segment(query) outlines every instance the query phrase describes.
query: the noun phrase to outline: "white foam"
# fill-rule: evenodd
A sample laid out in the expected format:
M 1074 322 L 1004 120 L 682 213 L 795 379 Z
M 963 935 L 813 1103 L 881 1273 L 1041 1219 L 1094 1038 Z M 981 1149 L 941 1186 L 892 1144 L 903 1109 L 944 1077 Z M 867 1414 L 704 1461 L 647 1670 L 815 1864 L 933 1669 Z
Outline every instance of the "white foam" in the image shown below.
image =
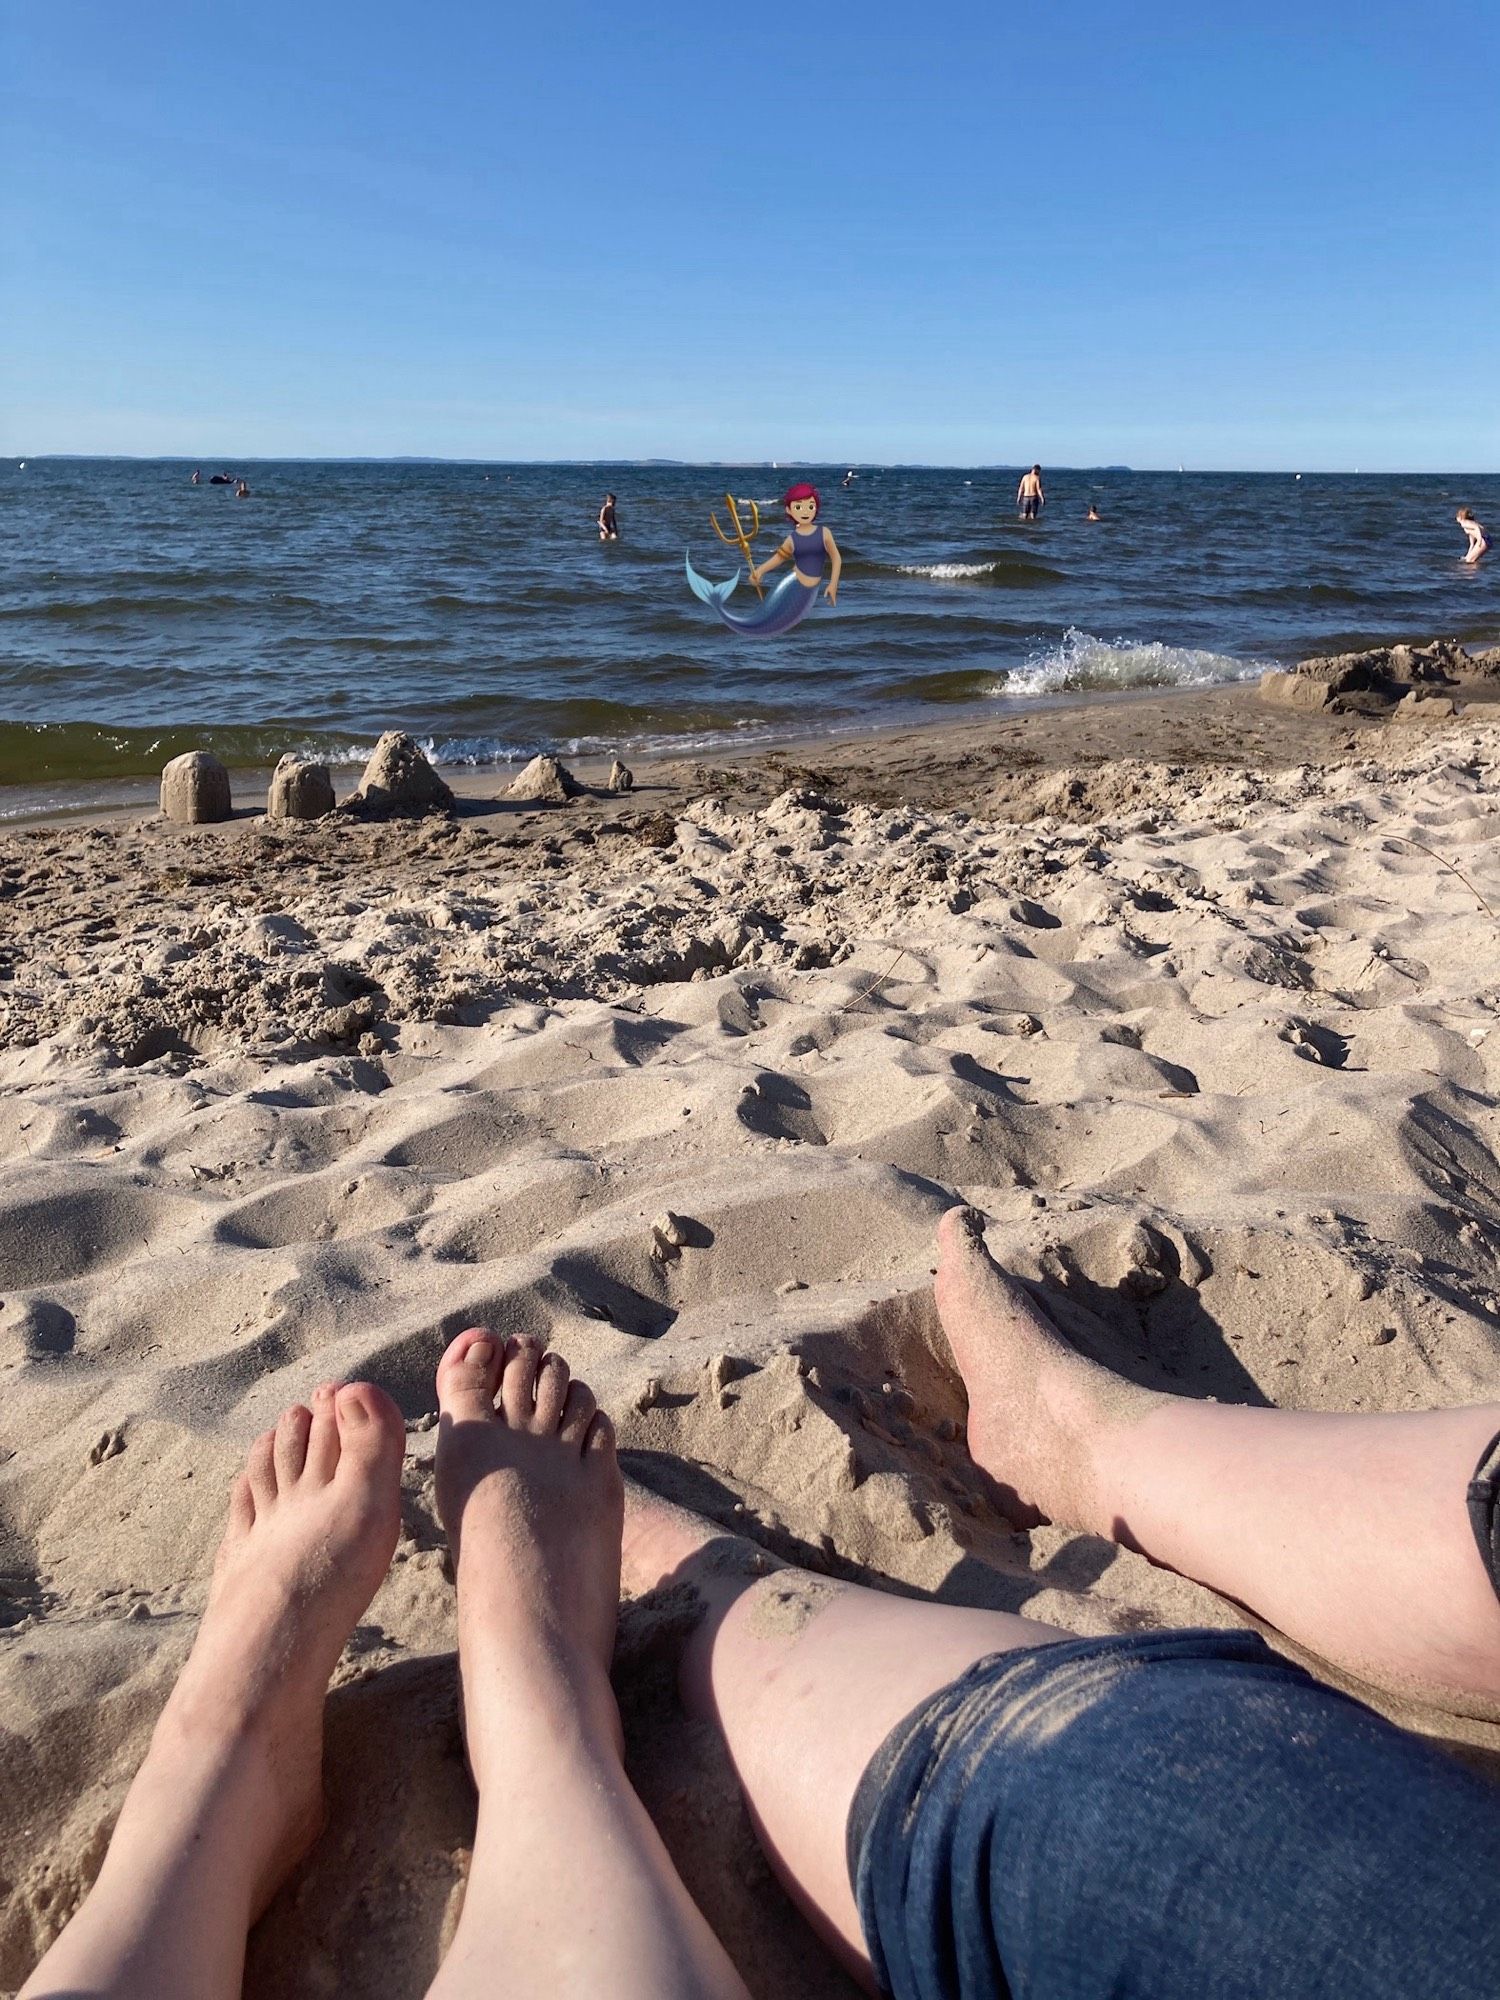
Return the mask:
M 1258 674 L 1266 665 L 1198 649 L 1171 646 L 1160 642 L 1137 642 L 1119 638 L 1109 641 L 1071 627 L 1057 645 L 1032 655 L 1021 667 L 1011 670 L 996 691 L 1009 696 L 1142 687 L 1193 687 L 1237 680 Z
M 961 580 L 996 573 L 1000 566 L 995 560 L 971 563 L 947 562 L 932 564 L 897 565 L 898 573 L 940 580 Z

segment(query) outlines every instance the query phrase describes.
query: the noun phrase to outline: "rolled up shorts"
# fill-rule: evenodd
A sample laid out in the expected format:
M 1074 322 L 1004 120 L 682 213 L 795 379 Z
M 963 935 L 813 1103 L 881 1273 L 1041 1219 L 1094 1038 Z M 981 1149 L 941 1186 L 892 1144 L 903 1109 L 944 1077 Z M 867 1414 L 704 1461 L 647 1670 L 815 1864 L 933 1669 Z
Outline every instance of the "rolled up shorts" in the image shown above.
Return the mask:
M 1493 2000 L 1500 1991 L 1500 1786 L 1287 1662 L 1248 1631 L 1178 1630 L 1065 1641 L 988 1657 L 905 1719 L 884 1742 L 857 1790 L 847 1827 L 848 1867 L 880 1989 L 902 2000 L 1385 2000 Z M 1500 1437 L 1482 1459 L 1468 1494 L 1476 1535 L 1500 1593 Z

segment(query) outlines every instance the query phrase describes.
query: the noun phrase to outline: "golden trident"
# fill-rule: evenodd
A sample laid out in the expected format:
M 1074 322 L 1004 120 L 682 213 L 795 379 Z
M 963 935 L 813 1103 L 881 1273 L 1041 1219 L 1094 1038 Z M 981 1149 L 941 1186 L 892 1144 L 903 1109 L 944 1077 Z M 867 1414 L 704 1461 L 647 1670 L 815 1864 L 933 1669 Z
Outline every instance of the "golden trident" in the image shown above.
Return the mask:
M 725 494 L 725 502 L 733 527 L 733 534 L 726 534 L 711 511 L 710 518 L 714 531 L 726 545 L 739 546 L 758 597 L 764 596 L 760 582 L 753 577 L 754 566 L 750 541 L 760 532 L 761 524 L 757 503 L 753 499 L 745 502 L 754 518 L 747 537 L 735 497 L 731 494 Z

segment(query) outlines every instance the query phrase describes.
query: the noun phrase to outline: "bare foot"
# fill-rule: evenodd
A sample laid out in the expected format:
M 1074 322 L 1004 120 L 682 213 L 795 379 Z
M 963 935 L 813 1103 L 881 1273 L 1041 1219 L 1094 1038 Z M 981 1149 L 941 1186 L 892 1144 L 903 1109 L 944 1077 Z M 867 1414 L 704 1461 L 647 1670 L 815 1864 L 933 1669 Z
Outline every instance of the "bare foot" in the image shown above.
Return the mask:
M 328 1385 L 315 1390 L 311 1408 L 294 1404 L 254 1445 L 232 1493 L 228 1526 L 216 1562 L 205 1615 L 190 1657 L 162 1715 L 153 1744 L 153 1760 L 169 1747 L 177 1759 L 229 1757 L 246 1751 L 264 1771 L 268 1809 L 243 1835 L 264 1851 L 259 1902 L 267 1900 L 281 1877 L 313 1841 L 322 1824 L 322 1715 L 328 1682 L 351 1632 L 387 1573 L 399 1531 L 404 1424 L 392 1400 L 372 1384 Z
M 502 1343 L 485 1328 L 470 1328 L 453 1341 L 438 1367 L 437 1384 L 441 1416 L 436 1462 L 437 1503 L 453 1552 L 458 1589 L 460 1654 L 470 1758 L 482 1790 L 486 1756 L 503 1745 L 518 1705 L 532 1706 L 548 1690 L 619 1732 L 608 1676 L 618 1607 L 622 1488 L 611 1425 L 585 1384 L 571 1382 L 566 1361 L 527 1338 Z
M 454 1552 L 465 1734 L 479 1798 L 473 1859 L 459 1925 L 428 2000 L 464 2000 L 493 1991 L 499 1967 L 515 2000 L 748 2000 L 737 1974 L 690 1899 L 624 1771 L 619 1717 L 608 1678 L 619 1595 L 622 1488 L 611 1423 L 560 1357 L 523 1338 L 502 1342 L 486 1328 L 470 1328 L 453 1340 L 438 1368 L 437 1502 Z
M 24 1989 L 27 1996 L 109 1992 L 120 2000 L 163 1994 L 238 1992 L 248 1926 L 316 1836 L 322 1824 L 322 1722 L 327 1683 L 351 1632 L 387 1571 L 400 1528 L 399 1479 L 405 1432 L 396 1405 L 372 1385 L 324 1385 L 256 1441 L 231 1495 L 229 1520 L 197 1638 L 122 1809 L 97 1883 Z
M 1143 1414 L 1163 1399 L 1122 1380 L 1076 1352 L 1047 1321 L 1026 1293 L 995 1264 L 983 1242 L 983 1219 L 973 1208 L 957 1207 L 944 1214 L 938 1228 L 939 1262 L 934 1290 L 940 1318 L 962 1376 L 969 1400 L 968 1440 L 971 1457 L 998 1485 L 1006 1512 L 1023 1527 L 1045 1519 L 1084 1529 L 1095 1527 L 1096 1500 L 1092 1458 L 1096 1438 L 1103 1425 Z

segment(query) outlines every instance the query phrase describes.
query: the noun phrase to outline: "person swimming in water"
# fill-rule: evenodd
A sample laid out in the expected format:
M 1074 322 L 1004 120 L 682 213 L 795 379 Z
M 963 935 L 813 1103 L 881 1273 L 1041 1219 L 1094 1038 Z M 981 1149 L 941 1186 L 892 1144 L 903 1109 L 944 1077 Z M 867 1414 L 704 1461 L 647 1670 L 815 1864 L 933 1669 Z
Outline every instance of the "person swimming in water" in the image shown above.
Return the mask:
M 1021 518 L 1028 521 L 1037 519 L 1045 502 L 1041 479 L 1041 469 L 1039 463 L 1025 473 L 1018 485 L 1017 498 Z
M 1470 565 L 1477 564 L 1481 556 L 1488 550 L 1490 543 L 1486 530 L 1472 514 L 1468 507 L 1460 507 L 1454 517 L 1468 538 L 1468 547 L 1462 561 Z
M 815 526 L 820 509 L 820 498 L 815 486 L 801 481 L 788 488 L 782 502 L 793 529 L 766 562 L 749 570 L 750 583 L 758 586 L 763 577 L 789 559 L 793 562 L 798 583 L 814 592 L 822 581 L 825 558 L 831 567 L 825 594 L 828 605 L 835 606 L 843 559 L 830 529 Z
M 600 542 L 619 540 L 616 512 L 616 499 L 614 493 L 607 493 L 596 518 Z
M 1101 521 L 1102 518 L 1097 508 L 1096 504 L 1091 501 L 1089 504 L 1086 516 L 1086 521 L 1096 523 Z
M 234 498 L 241 499 L 251 497 L 251 490 L 247 482 L 242 478 L 236 483 Z
M 201 484 L 201 469 L 195 469 L 191 476 L 190 483 L 195 486 Z

